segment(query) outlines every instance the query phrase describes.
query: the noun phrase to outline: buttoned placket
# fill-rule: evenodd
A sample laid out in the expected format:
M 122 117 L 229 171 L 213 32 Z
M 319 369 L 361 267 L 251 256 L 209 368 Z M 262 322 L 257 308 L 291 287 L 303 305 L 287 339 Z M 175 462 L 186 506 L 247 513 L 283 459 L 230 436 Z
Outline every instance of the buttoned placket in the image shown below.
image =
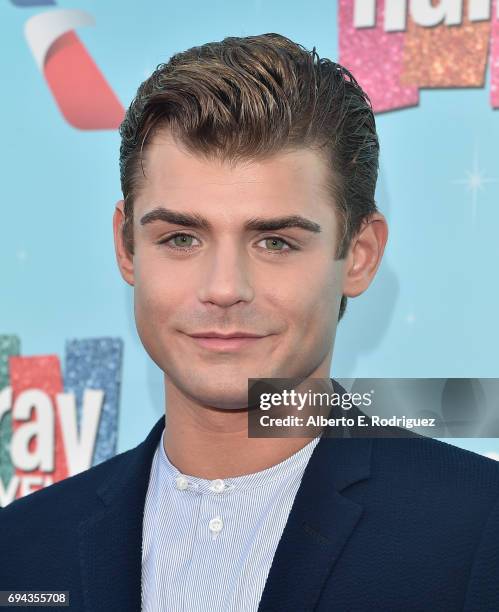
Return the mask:
M 175 485 L 177 489 L 184 491 L 190 488 L 194 490 L 199 489 L 199 484 L 191 482 L 185 475 L 181 474 L 175 478 Z M 223 519 L 218 515 L 209 520 L 208 528 L 212 535 L 212 540 L 215 540 L 223 529 Z M 234 488 L 234 485 L 227 485 L 223 479 L 213 479 L 209 487 L 209 490 L 217 494 L 225 491 Z

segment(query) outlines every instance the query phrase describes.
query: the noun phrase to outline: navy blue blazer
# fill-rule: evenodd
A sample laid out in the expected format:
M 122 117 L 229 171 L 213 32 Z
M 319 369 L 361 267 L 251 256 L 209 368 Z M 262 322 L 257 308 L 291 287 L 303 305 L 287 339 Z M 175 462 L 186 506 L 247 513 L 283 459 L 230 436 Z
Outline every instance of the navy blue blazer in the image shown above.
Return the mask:
M 321 438 L 309 461 L 272 563 L 258 612 L 427 612 L 499 612 L 499 462 L 439 441 L 415 435 L 409 438 Z M 72 612 L 140 612 L 142 520 L 152 458 L 164 426 L 164 417 L 160 417 L 143 443 L 90 469 L 17 500 L 0 510 L 0 590 L 68 590 Z

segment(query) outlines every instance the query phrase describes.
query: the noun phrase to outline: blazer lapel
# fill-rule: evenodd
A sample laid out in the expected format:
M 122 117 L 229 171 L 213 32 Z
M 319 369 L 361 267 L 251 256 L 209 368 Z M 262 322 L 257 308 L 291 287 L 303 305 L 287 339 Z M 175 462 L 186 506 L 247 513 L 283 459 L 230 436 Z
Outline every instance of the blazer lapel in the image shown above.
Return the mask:
M 372 438 L 331 438 L 323 436 L 315 448 L 306 468 L 284 531 L 276 551 L 263 593 L 258 612 L 274 612 L 278 610 L 312 610 L 317 603 L 322 587 L 362 514 L 362 506 L 342 495 L 341 491 L 349 485 L 369 477 Z M 145 440 L 135 448 L 114 458 L 115 468 L 110 478 L 97 490 L 99 505 L 94 514 L 79 524 L 79 550 L 82 584 L 84 608 L 85 612 L 141 612 L 142 536 L 143 515 L 152 459 L 164 427 L 164 415 L 157 422 Z M 331 379 L 336 389 L 346 392 L 339 384 Z
M 140 612 L 141 604 L 142 527 L 144 507 L 153 455 L 164 427 L 164 415 L 157 422 L 145 441 L 123 455 L 115 457 L 116 467 L 111 478 L 102 485 L 97 491 L 100 501 L 97 511 L 89 518 L 79 524 L 79 549 L 84 608 L 85 612 Z
M 369 478 L 372 438 L 358 437 L 339 438 L 323 436 L 314 450 L 307 465 L 286 525 L 276 551 L 257 612 L 269 612 L 295 610 L 302 612 L 314 610 L 323 586 L 363 513 L 363 506 L 342 495 L 341 491 L 351 484 Z M 342 394 L 346 391 L 335 381 L 331 382 Z M 357 410 L 350 410 L 351 417 Z

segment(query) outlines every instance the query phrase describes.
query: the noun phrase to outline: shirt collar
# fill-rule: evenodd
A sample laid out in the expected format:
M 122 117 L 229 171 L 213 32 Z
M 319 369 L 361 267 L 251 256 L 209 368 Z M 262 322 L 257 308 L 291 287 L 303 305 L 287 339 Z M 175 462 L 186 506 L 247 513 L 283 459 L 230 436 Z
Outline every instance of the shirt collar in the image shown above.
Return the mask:
M 321 437 L 320 435 L 314 438 L 302 448 L 283 461 L 260 471 L 235 477 L 220 479 L 205 479 L 182 473 L 172 464 L 165 451 L 163 442 L 164 428 L 158 445 L 159 459 L 159 467 L 162 479 L 166 480 L 173 488 L 179 489 L 190 490 L 203 494 L 216 494 L 248 490 L 272 483 L 274 486 L 300 468 L 304 469 Z

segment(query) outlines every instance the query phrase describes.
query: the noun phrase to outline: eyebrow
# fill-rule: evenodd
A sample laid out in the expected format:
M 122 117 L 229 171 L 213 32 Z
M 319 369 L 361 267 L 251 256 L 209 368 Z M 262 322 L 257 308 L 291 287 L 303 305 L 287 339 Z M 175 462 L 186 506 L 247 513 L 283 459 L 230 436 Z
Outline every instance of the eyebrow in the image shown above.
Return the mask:
M 209 231 L 213 229 L 212 224 L 204 217 L 196 213 L 186 213 L 172 210 L 160 206 L 155 208 L 141 217 L 140 222 L 142 226 L 158 221 L 160 221 L 192 228 Z M 247 231 L 255 230 L 260 231 L 271 231 L 294 227 L 300 228 L 315 233 L 321 232 L 321 226 L 317 223 L 310 220 L 300 215 L 291 215 L 271 218 L 253 217 L 247 220 L 244 225 L 244 229 Z

